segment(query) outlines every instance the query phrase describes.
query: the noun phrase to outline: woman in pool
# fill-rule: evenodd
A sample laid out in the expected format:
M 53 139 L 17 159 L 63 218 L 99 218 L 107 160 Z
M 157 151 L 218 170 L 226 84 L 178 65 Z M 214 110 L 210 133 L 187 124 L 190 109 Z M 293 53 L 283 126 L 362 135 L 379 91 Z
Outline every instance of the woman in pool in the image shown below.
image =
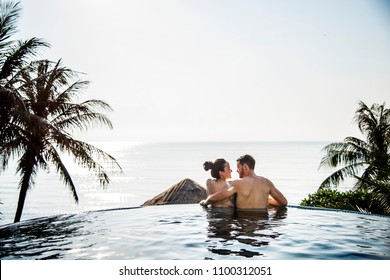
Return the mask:
M 211 178 L 206 181 L 207 191 L 208 196 L 228 187 L 227 179 L 231 179 L 231 175 L 232 171 L 229 164 L 226 160 L 221 158 L 222 159 L 217 159 L 213 162 L 209 161 L 206 161 L 203 166 L 206 171 L 211 170 L 211 175 L 214 179 Z M 235 207 L 234 201 L 234 197 L 232 197 L 212 204 L 212 206 L 217 208 L 228 207 Z

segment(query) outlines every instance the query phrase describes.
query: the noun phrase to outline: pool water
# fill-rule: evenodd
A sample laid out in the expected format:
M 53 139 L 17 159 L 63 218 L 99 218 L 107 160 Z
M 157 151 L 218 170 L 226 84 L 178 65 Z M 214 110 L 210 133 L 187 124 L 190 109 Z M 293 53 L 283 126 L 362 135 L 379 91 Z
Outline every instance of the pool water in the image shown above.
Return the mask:
M 60 215 L 30 220 L 19 223 L 0 226 L 0 259 L 78 259 L 89 260 L 104 259 L 108 260 L 129 259 L 203 260 L 208 259 L 278 259 L 282 260 L 305 259 L 390 259 L 390 218 L 381 216 L 335 211 L 316 210 L 294 206 L 279 208 L 270 208 L 268 214 L 252 212 L 237 212 L 226 210 L 205 209 L 195 204 L 173 205 L 126 208 L 67 215 Z

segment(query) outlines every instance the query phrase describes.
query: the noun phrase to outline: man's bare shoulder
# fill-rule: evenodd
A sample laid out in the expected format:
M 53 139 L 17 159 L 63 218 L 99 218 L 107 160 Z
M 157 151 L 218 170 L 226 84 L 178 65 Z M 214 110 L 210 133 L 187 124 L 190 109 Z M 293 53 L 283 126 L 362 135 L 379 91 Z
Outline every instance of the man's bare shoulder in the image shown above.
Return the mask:
M 273 184 L 271 180 L 265 177 L 256 175 L 256 179 L 263 182 L 264 183 L 269 184 Z
M 239 186 L 246 185 L 248 181 L 248 177 L 244 177 L 244 178 L 237 179 L 235 180 L 229 181 L 229 185 L 230 183 L 231 185 L 237 187 L 235 186 Z

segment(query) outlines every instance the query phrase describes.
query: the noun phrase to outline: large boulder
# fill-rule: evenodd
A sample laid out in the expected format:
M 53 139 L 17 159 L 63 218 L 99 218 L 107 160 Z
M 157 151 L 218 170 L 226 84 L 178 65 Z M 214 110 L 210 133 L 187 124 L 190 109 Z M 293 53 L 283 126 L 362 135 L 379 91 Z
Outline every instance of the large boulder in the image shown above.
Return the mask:
M 196 182 L 190 179 L 184 179 L 163 192 L 159 194 L 153 198 L 145 202 L 144 202 L 143 206 L 157 205 L 174 204 L 185 204 L 198 203 L 207 197 L 206 190 L 205 188 Z

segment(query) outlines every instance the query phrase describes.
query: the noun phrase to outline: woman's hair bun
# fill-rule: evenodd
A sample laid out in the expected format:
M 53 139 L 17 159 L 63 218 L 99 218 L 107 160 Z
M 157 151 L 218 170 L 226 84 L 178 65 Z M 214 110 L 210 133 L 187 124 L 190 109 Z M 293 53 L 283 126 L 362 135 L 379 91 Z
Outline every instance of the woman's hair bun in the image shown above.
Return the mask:
M 214 164 L 214 163 L 210 161 L 206 161 L 203 165 L 204 169 L 207 171 L 213 168 Z

